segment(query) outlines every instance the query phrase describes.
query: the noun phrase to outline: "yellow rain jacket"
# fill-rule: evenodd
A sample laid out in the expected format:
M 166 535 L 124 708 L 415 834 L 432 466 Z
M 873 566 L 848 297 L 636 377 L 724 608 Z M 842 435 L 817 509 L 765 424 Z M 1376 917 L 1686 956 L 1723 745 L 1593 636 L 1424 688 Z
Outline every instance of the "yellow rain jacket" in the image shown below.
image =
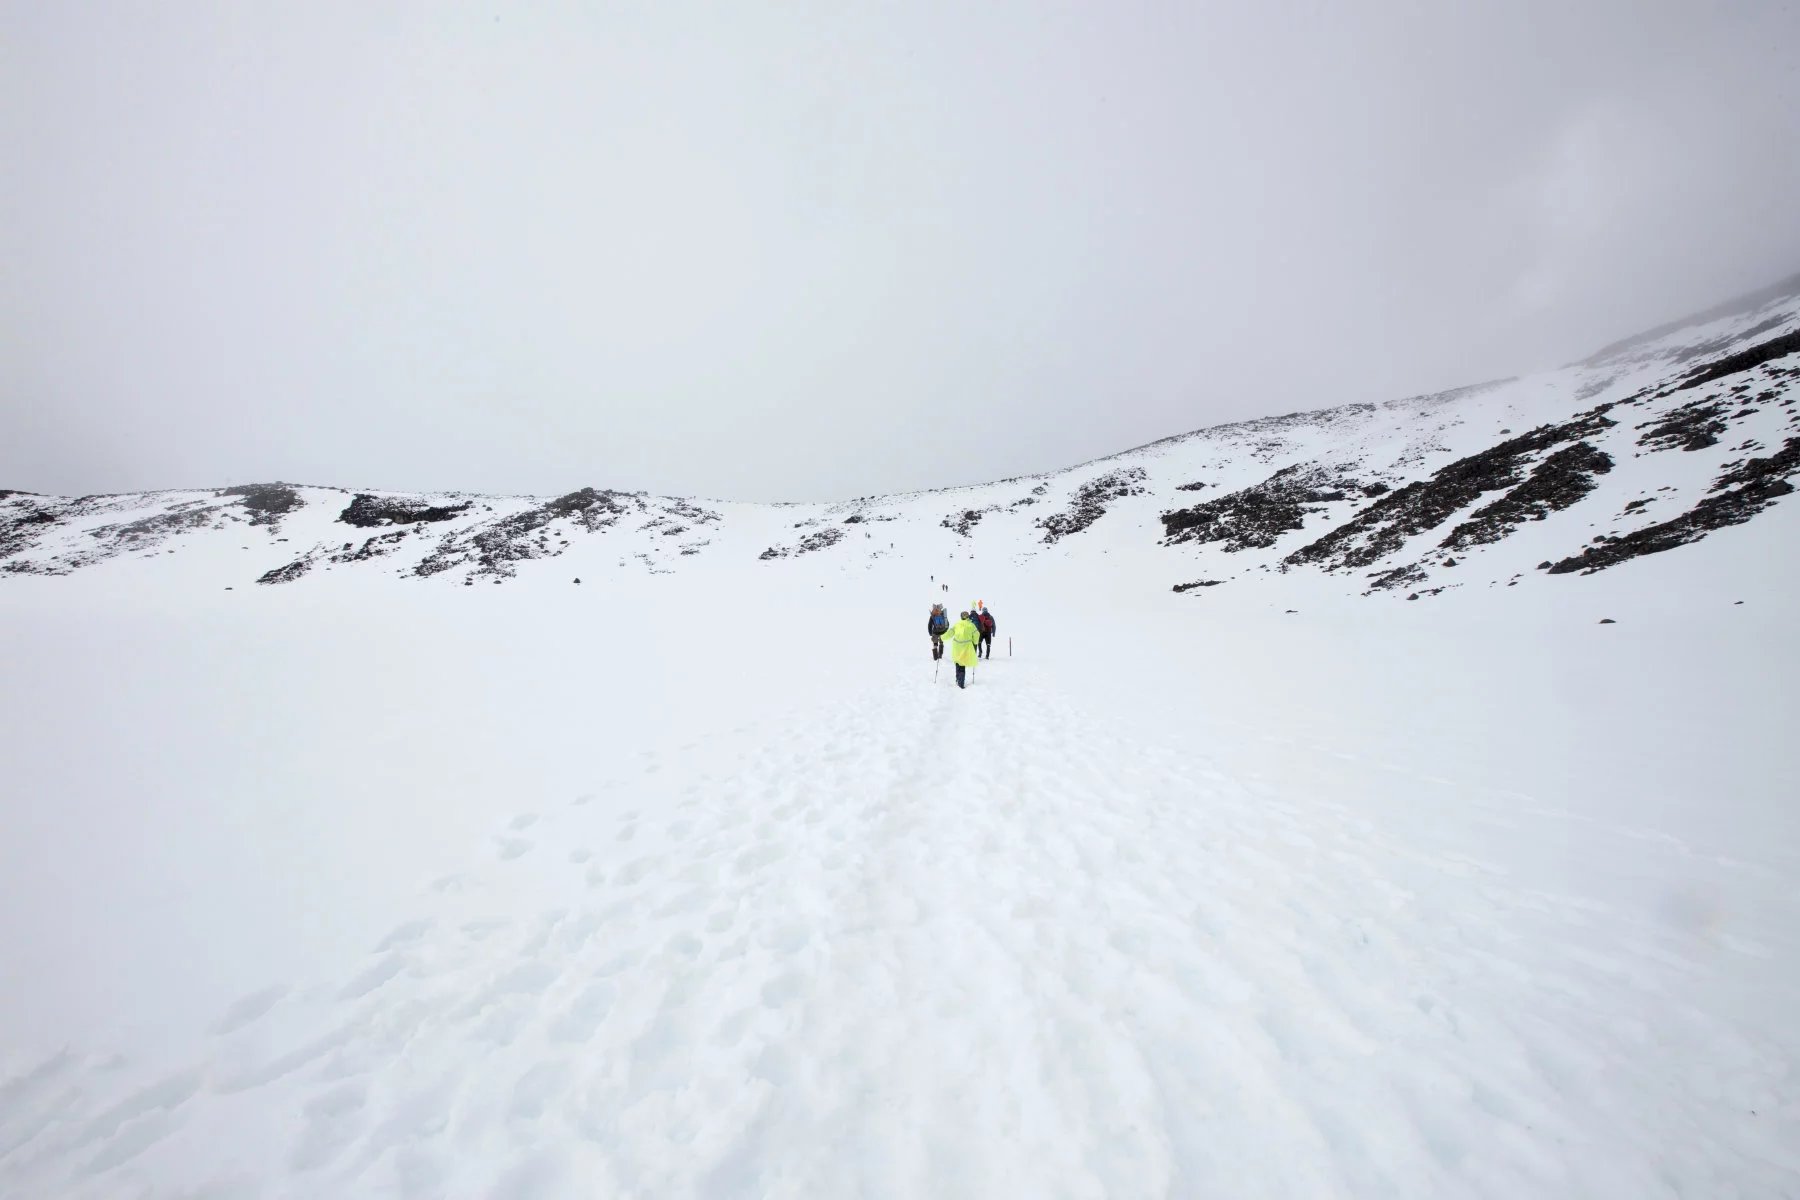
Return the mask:
M 977 647 L 980 637 L 979 631 L 973 622 L 967 619 L 958 619 L 944 634 L 940 635 L 940 640 L 952 643 L 952 661 L 959 666 L 970 667 L 977 664 Z

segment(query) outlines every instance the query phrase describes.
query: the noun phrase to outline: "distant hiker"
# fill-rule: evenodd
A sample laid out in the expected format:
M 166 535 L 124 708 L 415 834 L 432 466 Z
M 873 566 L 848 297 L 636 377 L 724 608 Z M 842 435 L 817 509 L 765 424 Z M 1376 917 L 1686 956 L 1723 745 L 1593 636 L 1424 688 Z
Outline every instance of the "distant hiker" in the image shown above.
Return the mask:
M 949 628 L 949 620 L 942 604 L 933 604 L 928 621 L 928 635 L 931 641 L 933 662 L 941 660 L 943 652 L 942 636 Z
M 956 682 L 958 688 L 966 688 L 966 670 L 976 663 L 979 632 L 965 610 L 957 622 L 947 631 L 941 635 L 939 640 L 951 643 Z
M 992 645 L 997 626 L 992 614 L 984 607 L 980 610 L 978 622 L 981 634 L 981 647 L 982 657 L 991 659 Z

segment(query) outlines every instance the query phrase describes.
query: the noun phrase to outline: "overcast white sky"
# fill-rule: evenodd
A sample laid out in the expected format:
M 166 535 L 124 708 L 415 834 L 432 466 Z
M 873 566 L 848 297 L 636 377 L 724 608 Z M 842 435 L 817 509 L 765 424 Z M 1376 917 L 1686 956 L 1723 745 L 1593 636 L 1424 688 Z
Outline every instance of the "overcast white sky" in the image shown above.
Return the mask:
M 532 3 L 0 3 L 0 487 L 76 493 L 275 479 L 389 488 L 556 492 L 587 484 L 752 500 L 838 498 L 1046 470 L 1221 420 L 1432 390 L 1547 366 L 1800 269 L 1800 5 L 1689 0 L 1373 0 L 1367 3 Z

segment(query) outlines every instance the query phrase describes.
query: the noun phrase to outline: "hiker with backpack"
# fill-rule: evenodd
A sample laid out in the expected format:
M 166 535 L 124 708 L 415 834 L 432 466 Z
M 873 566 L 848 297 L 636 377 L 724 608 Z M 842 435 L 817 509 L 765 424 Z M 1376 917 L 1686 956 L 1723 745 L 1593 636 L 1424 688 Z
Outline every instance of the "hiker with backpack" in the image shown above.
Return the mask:
M 931 641 L 933 662 L 941 660 L 943 652 L 943 644 L 940 638 L 949 628 L 949 621 L 942 603 L 933 605 L 928 620 L 928 636 Z
M 955 666 L 955 677 L 958 688 L 966 688 L 966 671 L 975 665 L 980 634 L 975 624 L 971 621 L 969 612 L 964 611 L 957 622 L 939 637 L 939 641 L 952 643 L 952 660 Z
M 981 635 L 981 643 L 980 648 L 982 657 L 991 659 L 992 647 L 997 625 L 990 611 L 983 606 L 979 613 L 978 624 Z

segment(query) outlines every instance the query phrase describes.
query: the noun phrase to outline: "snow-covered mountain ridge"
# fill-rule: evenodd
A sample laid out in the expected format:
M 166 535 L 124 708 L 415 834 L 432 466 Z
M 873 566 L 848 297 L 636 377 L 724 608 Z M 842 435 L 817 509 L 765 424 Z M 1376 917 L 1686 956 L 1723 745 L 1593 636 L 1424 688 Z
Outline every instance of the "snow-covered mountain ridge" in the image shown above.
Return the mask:
M 414 495 L 279 484 L 67 498 L 0 492 L 0 573 L 59 575 L 126 557 L 176 556 L 205 544 L 222 585 L 291 583 L 341 569 L 375 569 L 474 586 L 540 570 L 588 539 L 585 569 L 670 572 L 697 561 L 738 564 L 825 553 L 851 567 L 889 556 L 1034 558 L 1161 543 L 1171 586 L 1219 583 L 1253 572 L 1329 572 L 1355 591 L 1427 596 L 1458 585 L 1508 586 L 1534 576 L 1596 572 L 1745 523 L 1790 491 L 1800 464 L 1800 275 L 1749 297 L 1619 343 L 1565 369 L 1380 404 L 1356 404 L 1201 429 L 1068 469 L 977 486 L 820 504 L 742 505 L 585 488 L 553 499 L 462 494 Z

